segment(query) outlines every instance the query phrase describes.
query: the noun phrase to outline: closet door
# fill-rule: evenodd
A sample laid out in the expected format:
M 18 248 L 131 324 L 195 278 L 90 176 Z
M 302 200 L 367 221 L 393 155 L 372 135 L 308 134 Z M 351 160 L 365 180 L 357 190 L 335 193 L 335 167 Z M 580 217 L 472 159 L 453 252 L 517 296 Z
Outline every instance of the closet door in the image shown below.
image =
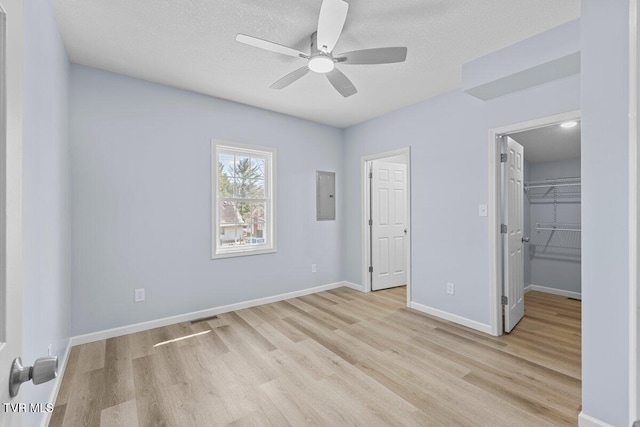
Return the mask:
M 504 293 L 507 297 L 504 313 L 505 319 L 504 326 L 505 332 L 510 332 L 524 316 L 524 270 L 523 239 L 524 235 L 523 206 L 523 168 L 524 162 L 523 147 L 511 138 L 507 136 L 507 158 L 505 176 L 506 180 L 505 203 L 505 214 L 507 229 L 504 245 L 505 260 L 504 265 Z

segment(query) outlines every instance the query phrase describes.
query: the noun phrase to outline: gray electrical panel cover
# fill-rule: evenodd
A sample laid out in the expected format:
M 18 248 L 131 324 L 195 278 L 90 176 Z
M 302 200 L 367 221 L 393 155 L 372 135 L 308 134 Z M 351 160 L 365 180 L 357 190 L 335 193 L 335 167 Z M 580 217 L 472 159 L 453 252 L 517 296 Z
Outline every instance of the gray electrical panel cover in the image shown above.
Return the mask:
M 316 174 L 317 212 L 317 221 L 330 220 L 335 220 L 336 216 L 335 211 L 335 172 L 317 171 Z

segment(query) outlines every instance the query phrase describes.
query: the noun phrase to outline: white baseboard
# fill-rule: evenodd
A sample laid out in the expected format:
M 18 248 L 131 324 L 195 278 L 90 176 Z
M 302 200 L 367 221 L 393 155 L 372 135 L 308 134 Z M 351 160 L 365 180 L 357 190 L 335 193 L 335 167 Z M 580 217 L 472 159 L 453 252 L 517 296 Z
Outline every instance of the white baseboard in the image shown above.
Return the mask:
M 219 314 L 271 303 L 338 288 L 344 286 L 360 290 L 362 289 L 354 284 L 347 282 L 336 282 L 333 283 L 282 294 L 236 303 L 159 319 L 115 328 L 82 335 L 76 336 L 71 338 L 71 345 L 74 346 L 116 337 L 179 323 L 213 316 Z
M 613 426 L 605 422 L 585 414 L 581 410 L 578 417 L 578 426 L 581 427 L 613 427 Z
M 364 288 L 363 286 L 352 282 L 344 281 L 343 284 L 346 287 L 352 288 L 352 289 L 360 291 L 360 292 L 364 292 Z
M 456 323 L 487 334 L 491 334 L 491 325 L 485 324 L 460 316 L 437 309 L 411 301 L 410 304 L 410 308 L 414 309 L 439 318 Z
M 69 358 L 72 345 L 71 338 L 68 343 L 64 354 L 61 361 L 59 361 L 58 370 L 57 376 L 54 381 L 54 385 L 47 403 L 54 405 L 56 401 L 61 385 Z M 42 420 L 40 424 L 41 427 L 46 427 L 48 426 L 52 416 L 52 412 L 48 412 L 43 414 Z
M 581 293 L 553 288 L 530 284 L 523 289 L 525 293 L 532 291 L 537 291 L 552 294 L 563 296 L 576 299 L 581 300 Z

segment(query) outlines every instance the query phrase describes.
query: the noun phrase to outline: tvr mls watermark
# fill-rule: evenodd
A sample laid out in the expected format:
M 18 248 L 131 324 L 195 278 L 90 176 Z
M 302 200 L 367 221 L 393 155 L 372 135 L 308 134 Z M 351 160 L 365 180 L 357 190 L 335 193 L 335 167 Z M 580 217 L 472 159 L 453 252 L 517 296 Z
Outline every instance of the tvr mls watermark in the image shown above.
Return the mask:
M 54 404 L 52 403 L 13 403 L 3 403 L 5 413 L 49 413 L 53 412 L 54 408 Z

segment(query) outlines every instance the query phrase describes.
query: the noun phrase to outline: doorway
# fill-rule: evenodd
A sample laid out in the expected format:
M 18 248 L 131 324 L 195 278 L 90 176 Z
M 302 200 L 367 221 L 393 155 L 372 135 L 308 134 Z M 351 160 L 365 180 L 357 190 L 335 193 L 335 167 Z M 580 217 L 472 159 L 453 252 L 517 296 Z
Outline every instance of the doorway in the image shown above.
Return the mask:
M 533 306 L 544 304 L 540 302 L 560 298 L 559 304 L 578 305 L 581 297 L 581 223 L 580 140 L 580 111 L 567 113 L 490 130 L 490 197 L 493 209 L 490 210 L 490 235 L 492 272 L 491 331 L 495 336 L 511 332 L 526 315 L 526 302 Z
M 401 149 L 368 156 L 362 158 L 362 204 L 361 208 L 363 269 L 363 282 L 367 292 L 403 286 L 407 286 L 407 305 L 410 300 L 410 259 L 410 221 L 410 148 Z

